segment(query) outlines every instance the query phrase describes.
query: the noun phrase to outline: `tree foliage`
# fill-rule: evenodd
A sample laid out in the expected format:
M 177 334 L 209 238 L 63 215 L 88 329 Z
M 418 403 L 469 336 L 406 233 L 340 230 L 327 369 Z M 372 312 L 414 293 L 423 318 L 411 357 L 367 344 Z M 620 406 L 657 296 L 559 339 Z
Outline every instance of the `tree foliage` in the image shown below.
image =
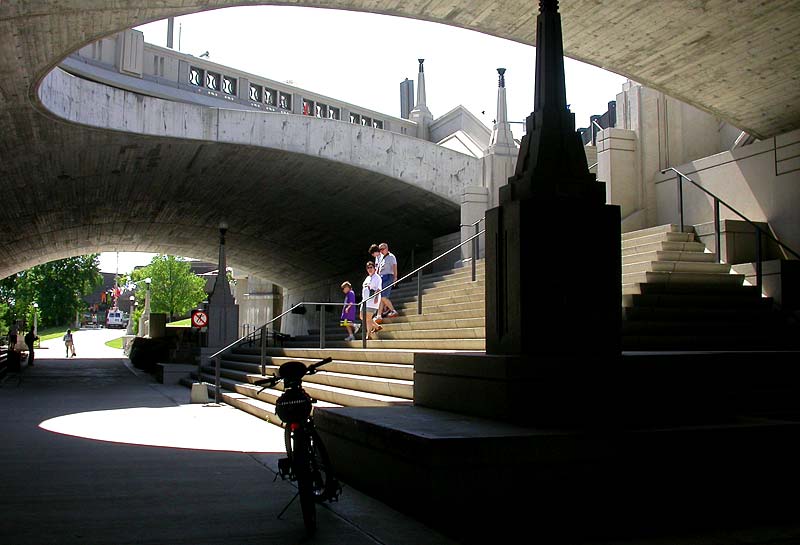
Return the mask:
M 145 286 L 144 279 L 151 278 L 150 288 L 151 292 L 150 306 L 151 312 L 162 312 L 167 314 L 171 320 L 178 316 L 182 316 L 206 298 L 205 288 L 205 280 L 192 272 L 189 263 L 173 256 L 159 254 L 152 259 L 150 265 L 133 271 L 131 276 L 132 280 L 137 283 L 137 299 L 141 312 L 144 302 L 143 291 Z
M 28 325 L 32 324 L 34 302 L 38 303 L 38 325 L 43 326 L 55 326 L 67 324 L 74 320 L 77 313 L 86 309 L 86 303 L 82 300 L 82 296 L 91 293 L 102 281 L 102 276 L 99 271 L 98 253 L 48 262 L 15 274 L 0 281 L 0 308 L 4 309 L 3 321 L 8 325 L 17 320 L 25 320 Z

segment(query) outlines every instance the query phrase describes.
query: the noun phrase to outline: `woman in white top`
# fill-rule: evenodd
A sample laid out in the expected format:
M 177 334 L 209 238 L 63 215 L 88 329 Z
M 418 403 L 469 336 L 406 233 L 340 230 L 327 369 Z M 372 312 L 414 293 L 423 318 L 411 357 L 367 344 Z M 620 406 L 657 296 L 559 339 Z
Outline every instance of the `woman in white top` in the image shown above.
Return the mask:
M 377 274 L 375 264 L 371 261 L 366 263 L 367 276 L 362 284 L 362 300 L 366 302 L 366 316 L 365 321 L 364 334 L 368 335 L 366 339 L 372 339 L 371 334 L 383 328 L 377 324 L 373 320 L 374 315 L 380 307 L 380 294 L 375 293 L 381 290 L 382 286 L 381 277 Z

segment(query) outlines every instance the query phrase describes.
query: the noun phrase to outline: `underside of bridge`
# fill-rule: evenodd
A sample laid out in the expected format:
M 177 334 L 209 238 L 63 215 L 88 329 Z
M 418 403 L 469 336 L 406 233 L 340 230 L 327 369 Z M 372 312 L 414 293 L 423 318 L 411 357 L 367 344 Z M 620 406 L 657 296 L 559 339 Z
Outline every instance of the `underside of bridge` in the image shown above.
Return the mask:
M 215 257 L 216 227 L 221 219 L 229 222 L 229 264 L 260 273 L 288 287 L 353 268 L 346 261 L 364 253 L 364 245 L 381 238 L 400 245 L 455 230 L 459 219 L 456 205 L 387 177 L 318 159 L 243 146 L 115 133 L 73 125 L 49 116 L 38 98 L 37 87 L 46 74 L 70 52 L 105 35 L 154 20 L 227 6 L 263 3 L 219 0 L 187 1 L 171 5 L 161 1 L 37 0 L 4 2 L 0 8 L 0 183 L 3 199 L 0 277 L 48 260 L 89 251 L 112 250 L 159 251 L 209 259 Z M 627 76 L 715 114 L 758 137 L 767 137 L 800 127 L 800 59 L 795 38 L 800 34 L 800 2 L 779 0 L 761 3 L 717 1 L 680 2 L 565 0 L 561 4 L 566 55 Z M 303 5 L 385 13 L 454 25 L 533 45 L 536 13 L 534 2 L 489 0 L 415 2 L 390 0 L 379 5 L 365 0 L 328 0 L 313 2 L 270 2 L 285 5 Z M 379 205 L 362 206 L 374 199 Z

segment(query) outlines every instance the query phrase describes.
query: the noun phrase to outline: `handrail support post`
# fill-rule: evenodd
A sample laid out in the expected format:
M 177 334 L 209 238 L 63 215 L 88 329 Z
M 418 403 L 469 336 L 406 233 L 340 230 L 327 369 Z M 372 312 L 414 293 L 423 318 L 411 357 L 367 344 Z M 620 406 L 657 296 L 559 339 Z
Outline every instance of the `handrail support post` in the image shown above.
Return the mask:
M 684 232 L 684 216 L 683 197 L 682 174 L 678 173 L 677 176 L 678 196 L 679 214 L 680 228 L 680 232 Z
M 220 372 L 221 362 L 221 356 L 217 356 L 215 359 L 215 403 L 219 404 L 221 401 Z
M 320 306 L 320 317 L 319 321 L 320 327 L 320 349 L 325 349 L 325 345 L 326 337 L 325 339 L 326 317 L 326 310 L 325 306 Z
M 266 375 L 266 371 L 265 367 L 266 361 L 266 355 L 267 335 L 268 333 L 266 324 L 261 327 L 261 342 L 260 359 L 260 363 L 261 375 L 264 376 Z
M 720 210 L 720 202 L 718 198 L 714 198 L 714 219 L 715 239 L 717 258 L 717 263 L 723 263 L 722 255 L 721 240 L 721 233 Z
M 418 315 L 423 315 L 423 307 L 422 296 L 423 298 L 422 289 L 422 269 L 417 274 L 417 305 Z

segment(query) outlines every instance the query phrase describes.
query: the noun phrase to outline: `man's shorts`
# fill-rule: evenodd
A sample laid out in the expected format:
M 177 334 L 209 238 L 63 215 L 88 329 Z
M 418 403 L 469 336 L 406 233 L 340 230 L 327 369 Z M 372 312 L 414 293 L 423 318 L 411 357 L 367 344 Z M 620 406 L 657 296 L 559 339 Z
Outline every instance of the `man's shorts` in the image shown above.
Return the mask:
M 383 290 L 381 293 L 381 297 L 389 297 L 393 288 L 385 288 L 395 280 L 393 280 L 394 276 L 391 274 L 388 275 L 381 275 Z

